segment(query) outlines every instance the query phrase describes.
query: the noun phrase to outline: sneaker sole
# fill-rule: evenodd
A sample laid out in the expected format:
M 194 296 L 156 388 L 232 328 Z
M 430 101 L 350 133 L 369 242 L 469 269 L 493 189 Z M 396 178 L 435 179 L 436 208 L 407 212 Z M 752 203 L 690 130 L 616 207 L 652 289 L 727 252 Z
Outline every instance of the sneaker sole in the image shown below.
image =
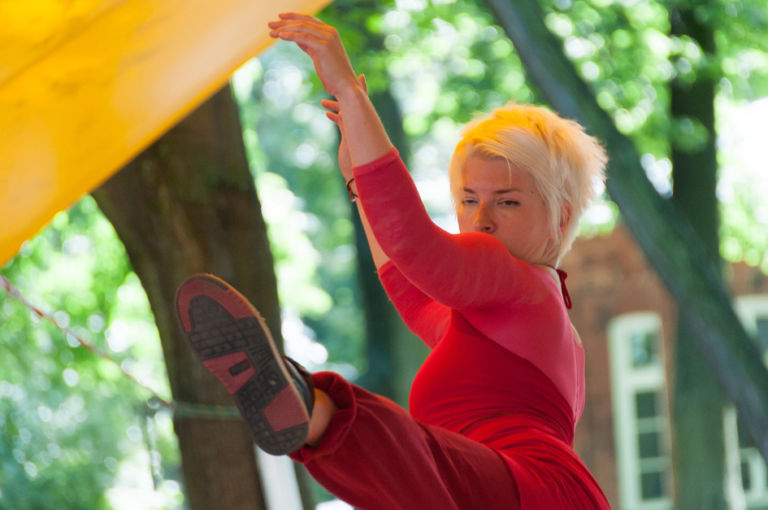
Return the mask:
M 182 330 L 192 349 L 205 366 L 220 379 L 232 395 L 258 446 L 269 454 L 278 455 L 295 451 L 303 445 L 308 433 L 309 414 L 301 396 L 295 387 L 262 317 L 246 298 L 224 281 L 212 275 L 196 275 L 185 281 L 177 292 L 177 317 Z

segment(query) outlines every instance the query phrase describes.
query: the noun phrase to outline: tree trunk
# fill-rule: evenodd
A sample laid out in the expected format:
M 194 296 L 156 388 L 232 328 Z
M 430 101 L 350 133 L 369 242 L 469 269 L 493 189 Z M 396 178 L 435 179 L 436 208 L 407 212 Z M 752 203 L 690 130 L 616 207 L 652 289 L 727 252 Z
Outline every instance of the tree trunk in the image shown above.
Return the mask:
M 578 120 L 606 144 L 610 159 L 607 188 L 614 201 L 619 205 L 624 219 L 652 265 L 678 304 L 680 315 L 689 325 L 699 347 L 729 399 L 735 403 L 741 421 L 754 440 L 763 458 L 768 459 L 768 373 L 762 363 L 760 354 L 733 311 L 729 295 L 720 278 L 718 267 L 700 244 L 689 222 L 669 202 L 658 195 L 646 177 L 633 143 L 617 130 L 611 118 L 599 107 L 593 94 L 564 54 L 561 42 L 547 30 L 540 5 L 534 0 L 486 0 L 487 5 L 513 42 L 531 81 L 550 105 L 564 115 Z
M 178 403 L 232 406 L 233 401 L 223 386 L 197 360 L 181 335 L 175 314 L 175 290 L 185 278 L 195 273 L 207 272 L 216 274 L 237 287 L 262 312 L 276 339 L 281 340 L 279 310 L 273 264 L 254 183 L 245 156 L 237 110 L 227 86 L 135 159 L 93 194 L 99 205 L 114 226 L 145 289 L 159 330 L 173 398 Z M 174 426 L 179 442 L 186 493 L 190 509 L 233 508 L 265 508 L 251 437 L 240 420 L 174 416 Z
M 721 388 L 711 376 L 710 368 L 703 360 L 703 353 L 696 341 L 694 330 L 686 317 L 680 314 L 675 344 L 672 455 L 676 484 L 674 507 L 681 510 L 727 509 L 725 485 L 725 449 L 723 421 L 725 398 Z M 671 138 L 674 186 L 673 201 L 688 219 L 715 267 L 720 268 L 718 203 L 716 195 L 717 172 L 715 120 L 714 116 L 715 78 L 710 75 L 699 75 L 693 84 L 678 76 L 672 83 L 670 110 L 673 123 L 677 124 L 685 120 L 692 120 L 705 128 L 708 136 L 702 146 L 690 148 L 674 128 Z M 697 21 L 691 7 L 669 7 L 672 35 L 686 35 L 698 42 L 707 58 L 715 54 L 714 34 L 711 29 Z

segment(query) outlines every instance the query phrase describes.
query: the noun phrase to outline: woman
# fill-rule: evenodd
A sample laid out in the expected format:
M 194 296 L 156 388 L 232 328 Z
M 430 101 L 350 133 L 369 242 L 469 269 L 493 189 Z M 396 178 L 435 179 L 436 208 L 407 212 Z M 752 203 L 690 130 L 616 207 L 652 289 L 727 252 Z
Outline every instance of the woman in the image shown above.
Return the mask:
M 357 79 L 335 30 L 308 15 L 284 14 L 270 25 L 272 36 L 297 43 L 312 58 L 324 88 L 338 100 L 324 102 L 328 115 L 341 128 L 340 168 L 360 213 L 382 283 L 407 325 L 433 349 L 413 382 L 409 414 L 391 402 L 353 385 L 332 372 L 310 375 L 292 361 L 280 358 L 259 315 L 242 295 L 217 278 L 197 275 L 181 286 L 178 296 L 179 320 L 195 351 L 233 394 L 259 446 L 272 454 L 288 453 L 333 493 L 361 509 L 601 509 L 610 507 L 596 482 L 572 450 L 574 427 L 584 405 L 584 357 L 579 339 L 568 318 L 564 274 L 555 269 L 575 235 L 577 220 L 594 194 L 594 180 L 602 178 L 606 158 L 600 145 L 578 125 L 537 107 L 511 105 L 468 127 L 453 156 L 450 174 L 461 234 L 451 236 L 430 222 L 412 180 L 389 140 L 367 95 L 363 78 Z

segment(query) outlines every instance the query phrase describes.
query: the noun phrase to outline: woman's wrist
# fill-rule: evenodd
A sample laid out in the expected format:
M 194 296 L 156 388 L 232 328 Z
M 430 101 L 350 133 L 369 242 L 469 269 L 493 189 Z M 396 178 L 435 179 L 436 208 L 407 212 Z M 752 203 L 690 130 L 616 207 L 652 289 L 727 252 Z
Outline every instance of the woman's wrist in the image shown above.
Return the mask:
M 368 98 L 368 93 L 357 79 L 352 80 L 346 80 L 344 84 L 337 89 L 335 96 L 340 105 L 345 104 L 352 106 L 352 107 L 360 105 L 360 101 L 364 98 Z
M 357 190 L 354 177 L 349 177 L 351 178 L 346 178 L 346 185 L 349 195 L 350 201 L 355 202 L 358 197 Z
M 393 147 L 374 107 L 369 98 L 367 92 L 358 81 L 354 86 L 350 85 L 344 87 L 340 93 L 336 96 L 343 119 L 345 141 L 349 152 L 351 165 L 354 167 L 366 164 L 387 153 Z

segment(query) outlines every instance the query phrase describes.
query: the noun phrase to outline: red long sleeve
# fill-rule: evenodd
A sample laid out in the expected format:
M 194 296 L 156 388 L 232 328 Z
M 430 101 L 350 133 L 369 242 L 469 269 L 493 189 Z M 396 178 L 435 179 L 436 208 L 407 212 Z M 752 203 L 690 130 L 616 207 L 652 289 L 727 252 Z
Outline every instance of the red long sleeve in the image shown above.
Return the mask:
M 409 281 L 428 296 L 442 304 L 458 310 L 476 309 L 513 302 L 533 302 L 543 299 L 537 275 L 532 275 L 531 265 L 512 257 L 502 243 L 488 234 L 478 233 L 450 234 L 436 226 L 427 215 L 414 184 L 397 151 L 394 149 L 384 156 L 372 162 L 354 169 L 355 180 L 362 205 L 377 240 L 386 254 Z
M 493 236 L 476 233 L 452 235 L 440 229 L 428 218 L 414 184 L 395 150 L 354 171 L 359 198 L 373 233 L 390 260 L 378 269 L 380 280 L 407 326 L 433 348 L 414 378 L 409 399 L 410 417 L 392 403 L 353 386 L 332 373 L 314 375 L 315 384 L 329 395 L 338 408 L 320 445 L 293 454 L 294 459 L 301 460 L 321 483 L 350 503 L 372 508 L 515 508 L 541 510 L 556 508 L 606 509 L 610 507 L 594 478 L 572 450 L 574 429 L 584 403 L 584 358 L 574 335 L 554 271 L 518 260 Z M 491 460 L 475 456 L 479 451 L 496 453 L 507 464 L 502 471 L 511 478 L 494 478 L 499 471 Z M 382 490 L 371 492 L 372 484 Z M 493 494 L 487 499 L 486 486 Z
M 551 379 L 572 407 L 574 416 L 580 415 L 584 400 L 584 352 L 576 342 L 560 290 L 560 285 L 547 270 L 513 257 L 502 243 L 491 235 L 480 233 L 449 234 L 433 223 L 427 214 L 412 179 L 395 149 L 376 160 L 354 169 L 358 195 L 374 235 L 392 263 L 380 270 L 383 284 L 406 324 L 430 346 L 435 346 L 450 325 L 451 310 L 455 310 L 481 334 L 533 364 Z
M 420 338 L 432 349 L 436 345 L 447 329 L 450 318 L 450 309 L 430 298 L 410 283 L 391 261 L 379 268 L 379 276 L 384 288 L 401 317 L 412 332 Z

